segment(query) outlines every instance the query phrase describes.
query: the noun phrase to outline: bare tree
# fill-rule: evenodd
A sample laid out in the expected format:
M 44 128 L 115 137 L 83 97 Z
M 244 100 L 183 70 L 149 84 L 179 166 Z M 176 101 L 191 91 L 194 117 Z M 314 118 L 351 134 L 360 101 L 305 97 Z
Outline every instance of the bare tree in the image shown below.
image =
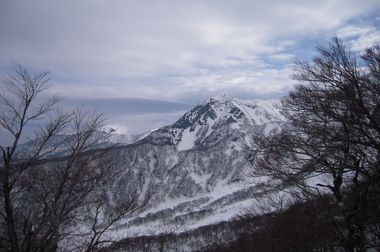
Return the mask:
M 310 194 L 331 192 L 334 197 L 335 202 L 340 211 L 338 218 L 344 219 L 345 227 L 340 227 L 345 239 L 345 247 L 347 251 L 364 251 L 370 247 L 368 239 L 368 226 L 363 219 L 369 202 L 376 194 L 376 190 L 379 186 L 380 172 L 379 166 L 380 146 L 380 48 L 376 46 L 365 51 L 360 55 L 355 54 L 346 49 L 340 40 L 335 37 L 328 48 L 318 48 L 319 55 L 313 59 L 312 63 L 304 62 L 298 62 L 295 67 L 294 79 L 298 80 L 300 84 L 286 97 L 282 99 L 280 107 L 283 113 L 289 121 L 289 125 L 278 134 L 270 137 L 257 136 L 257 145 L 252 152 L 251 160 L 255 167 L 255 173 L 268 175 L 281 186 L 295 186 Z
M 113 162 L 114 158 L 108 149 L 94 149 L 94 146 L 106 136 L 101 130 L 104 120 L 102 115 L 78 109 L 70 113 L 63 113 L 57 106 L 60 100 L 56 97 L 46 100 L 42 99 L 41 93 L 48 88 L 48 73 L 44 72 L 34 75 L 20 65 L 15 65 L 14 71 L 2 80 L 3 87 L 0 97 L 0 126 L 14 138 L 9 146 L 0 146 L 2 161 L 0 165 L 1 185 L 0 200 L 0 249 L 17 252 L 22 251 L 57 251 L 74 250 L 93 251 L 107 243 L 101 238 L 107 230 L 125 215 L 138 210 L 137 197 L 131 197 L 131 201 L 122 206 L 113 206 L 107 190 L 117 170 Z M 26 129 L 32 123 L 38 126 L 25 151 L 20 143 Z M 49 156 L 58 150 L 63 151 L 63 156 L 53 158 Z

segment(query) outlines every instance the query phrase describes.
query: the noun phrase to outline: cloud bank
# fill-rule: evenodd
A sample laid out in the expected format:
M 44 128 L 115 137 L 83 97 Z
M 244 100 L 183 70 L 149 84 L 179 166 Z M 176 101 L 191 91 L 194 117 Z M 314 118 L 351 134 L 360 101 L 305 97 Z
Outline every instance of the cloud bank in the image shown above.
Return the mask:
M 74 0 L 58 1 L 40 0 L 30 1 L 15 0 L 0 2 L 0 72 L 6 74 L 12 61 L 17 61 L 34 70 L 50 70 L 53 84 L 50 93 L 57 93 L 70 99 L 128 99 L 135 98 L 193 104 L 216 94 L 225 93 L 242 98 L 277 98 L 285 95 L 294 84 L 289 76 L 294 58 L 310 58 L 317 43 L 323 44 L 335 35 L 342 37 L 353 50 L 359 50 L 380 40 L 380 4 L 378 0 L 353 0 L 289 1 L 273 0 L 265 1 L 239 0 L 179 1 L 159 0 L 155 1 L 89 0 L 78 1 Z M 177 104 L 173 103 L 171 109 L 159 112 L 144 110 L 144 113 L 173 113 L 173 109 Z M 100 107 L 93 102 L 92 107 Z M 180 105 L 178 113 L 184 109 Z M 113 105 L 116 111 L 119 105 Z

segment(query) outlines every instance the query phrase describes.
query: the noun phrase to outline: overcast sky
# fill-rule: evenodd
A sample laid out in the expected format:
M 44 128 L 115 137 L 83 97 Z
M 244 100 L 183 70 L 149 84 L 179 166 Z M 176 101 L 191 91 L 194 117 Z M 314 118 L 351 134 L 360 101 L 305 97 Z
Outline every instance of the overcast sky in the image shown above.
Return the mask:
M 326 44 L 332 36 L 339 35 L 352 50 L 360 50 L 380 40 L 380 0 L 317 0 L 307 1 L 279 0 L 275 1 L 205 0 L 184 1 L 138 0 L 134 1 L 122 0 L 67 0 L 63 1 L 45 0 L 0 0 L 0 74 L 10 72 L 11 63 L 16 61 L 34 71 L 50 70 L 52 87 L 46 92 L 66 97 L 64 106 L 86 105 L 102 112 L 109 118 L 108 123 L 122 132 L 137 133 L 172 122 L 193 105 L 219 93 L 246 99 L 283 97 L 294 83 L 289 79 L 292 64 L 296 58 L 307 59 L 311 57 L 317 44 Z

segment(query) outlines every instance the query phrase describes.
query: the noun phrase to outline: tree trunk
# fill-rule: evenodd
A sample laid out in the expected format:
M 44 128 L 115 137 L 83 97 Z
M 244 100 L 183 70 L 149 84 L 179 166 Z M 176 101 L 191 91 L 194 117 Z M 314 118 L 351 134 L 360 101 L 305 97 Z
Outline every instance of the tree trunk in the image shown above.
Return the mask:
M 366 251 L 366 247 L 365 236 L 361 227 L 360 228 L 360 223 L 358 223 L 357 219 L 354 215 L 349 215 L 346 220 L 348 227 L 348 245 L 350 250 L 347 251 L 361 252 L 365 252 Z
M 18 244 L 18 239 L 17 234 L 15 230 L 14 222 L 13 207 L 11 201 L 11 189 L 9 183 L 9 174 L 10 166 L 9 162 L 6 162 L 4 166 L 4 175 L 2 183 L 3 183 L 4 203 L 4 208 L 6 216 L 5 215 L 6 220 L 8 236 L 11 247 L 11 251 L 13 252 L 17 252 L 19 251 Z

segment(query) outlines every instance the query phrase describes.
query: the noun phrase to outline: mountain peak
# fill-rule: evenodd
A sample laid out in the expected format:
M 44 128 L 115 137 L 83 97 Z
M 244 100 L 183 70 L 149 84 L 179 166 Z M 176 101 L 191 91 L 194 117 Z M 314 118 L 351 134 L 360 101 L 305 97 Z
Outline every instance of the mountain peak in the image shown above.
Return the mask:
M 176 122 L 171 127 L 179 129 L 184 129 L 194 127 L 194 125 L 213 124 L 217 121 L 224 121 L 228 123 L 240 121 L 244 118 L 247 118 L 253 125 L 260 124 L 273 120 L 281 120 L 283 119 L 278 110 L 275 106 L 276 100 L 253 100 L 249 101 L 237 99 L 234 98 L 225 94 L 221 94 L 211 98 L 197 105 L 191 110 L 186 113 Z
M 227 95 L 218 95 L 207 100 L 195 106 L 194 108 L 187 112 L 178 120 L 173 124 L 159 129 L 153 132 L 141 141 L 148 142 L 159 145 L 165 145 L 176 146 L 177 150 L 182 151 L 192 149 L 197 146 L 202 146 L 205 142 L 210 143 L 213 137 L 212 143 L 221 137 L 219 132 L 226 131 L 228 135 L 233 131 L 237 131 L 241 130 L 245 131 L 250 128 L 255 128 L 273 121 L 282 121 L 283 119 L 278 109 L 275 108 L 274 101 L 264 101 L 258 100 L 250 101 L 246 101 L 233 98 Z
M 230 101 L 234 99 L 230 96 L 226 94 L 220 94 L 215 96 L 211 98 L 210 99 L 210 100 L 219 101 Z

